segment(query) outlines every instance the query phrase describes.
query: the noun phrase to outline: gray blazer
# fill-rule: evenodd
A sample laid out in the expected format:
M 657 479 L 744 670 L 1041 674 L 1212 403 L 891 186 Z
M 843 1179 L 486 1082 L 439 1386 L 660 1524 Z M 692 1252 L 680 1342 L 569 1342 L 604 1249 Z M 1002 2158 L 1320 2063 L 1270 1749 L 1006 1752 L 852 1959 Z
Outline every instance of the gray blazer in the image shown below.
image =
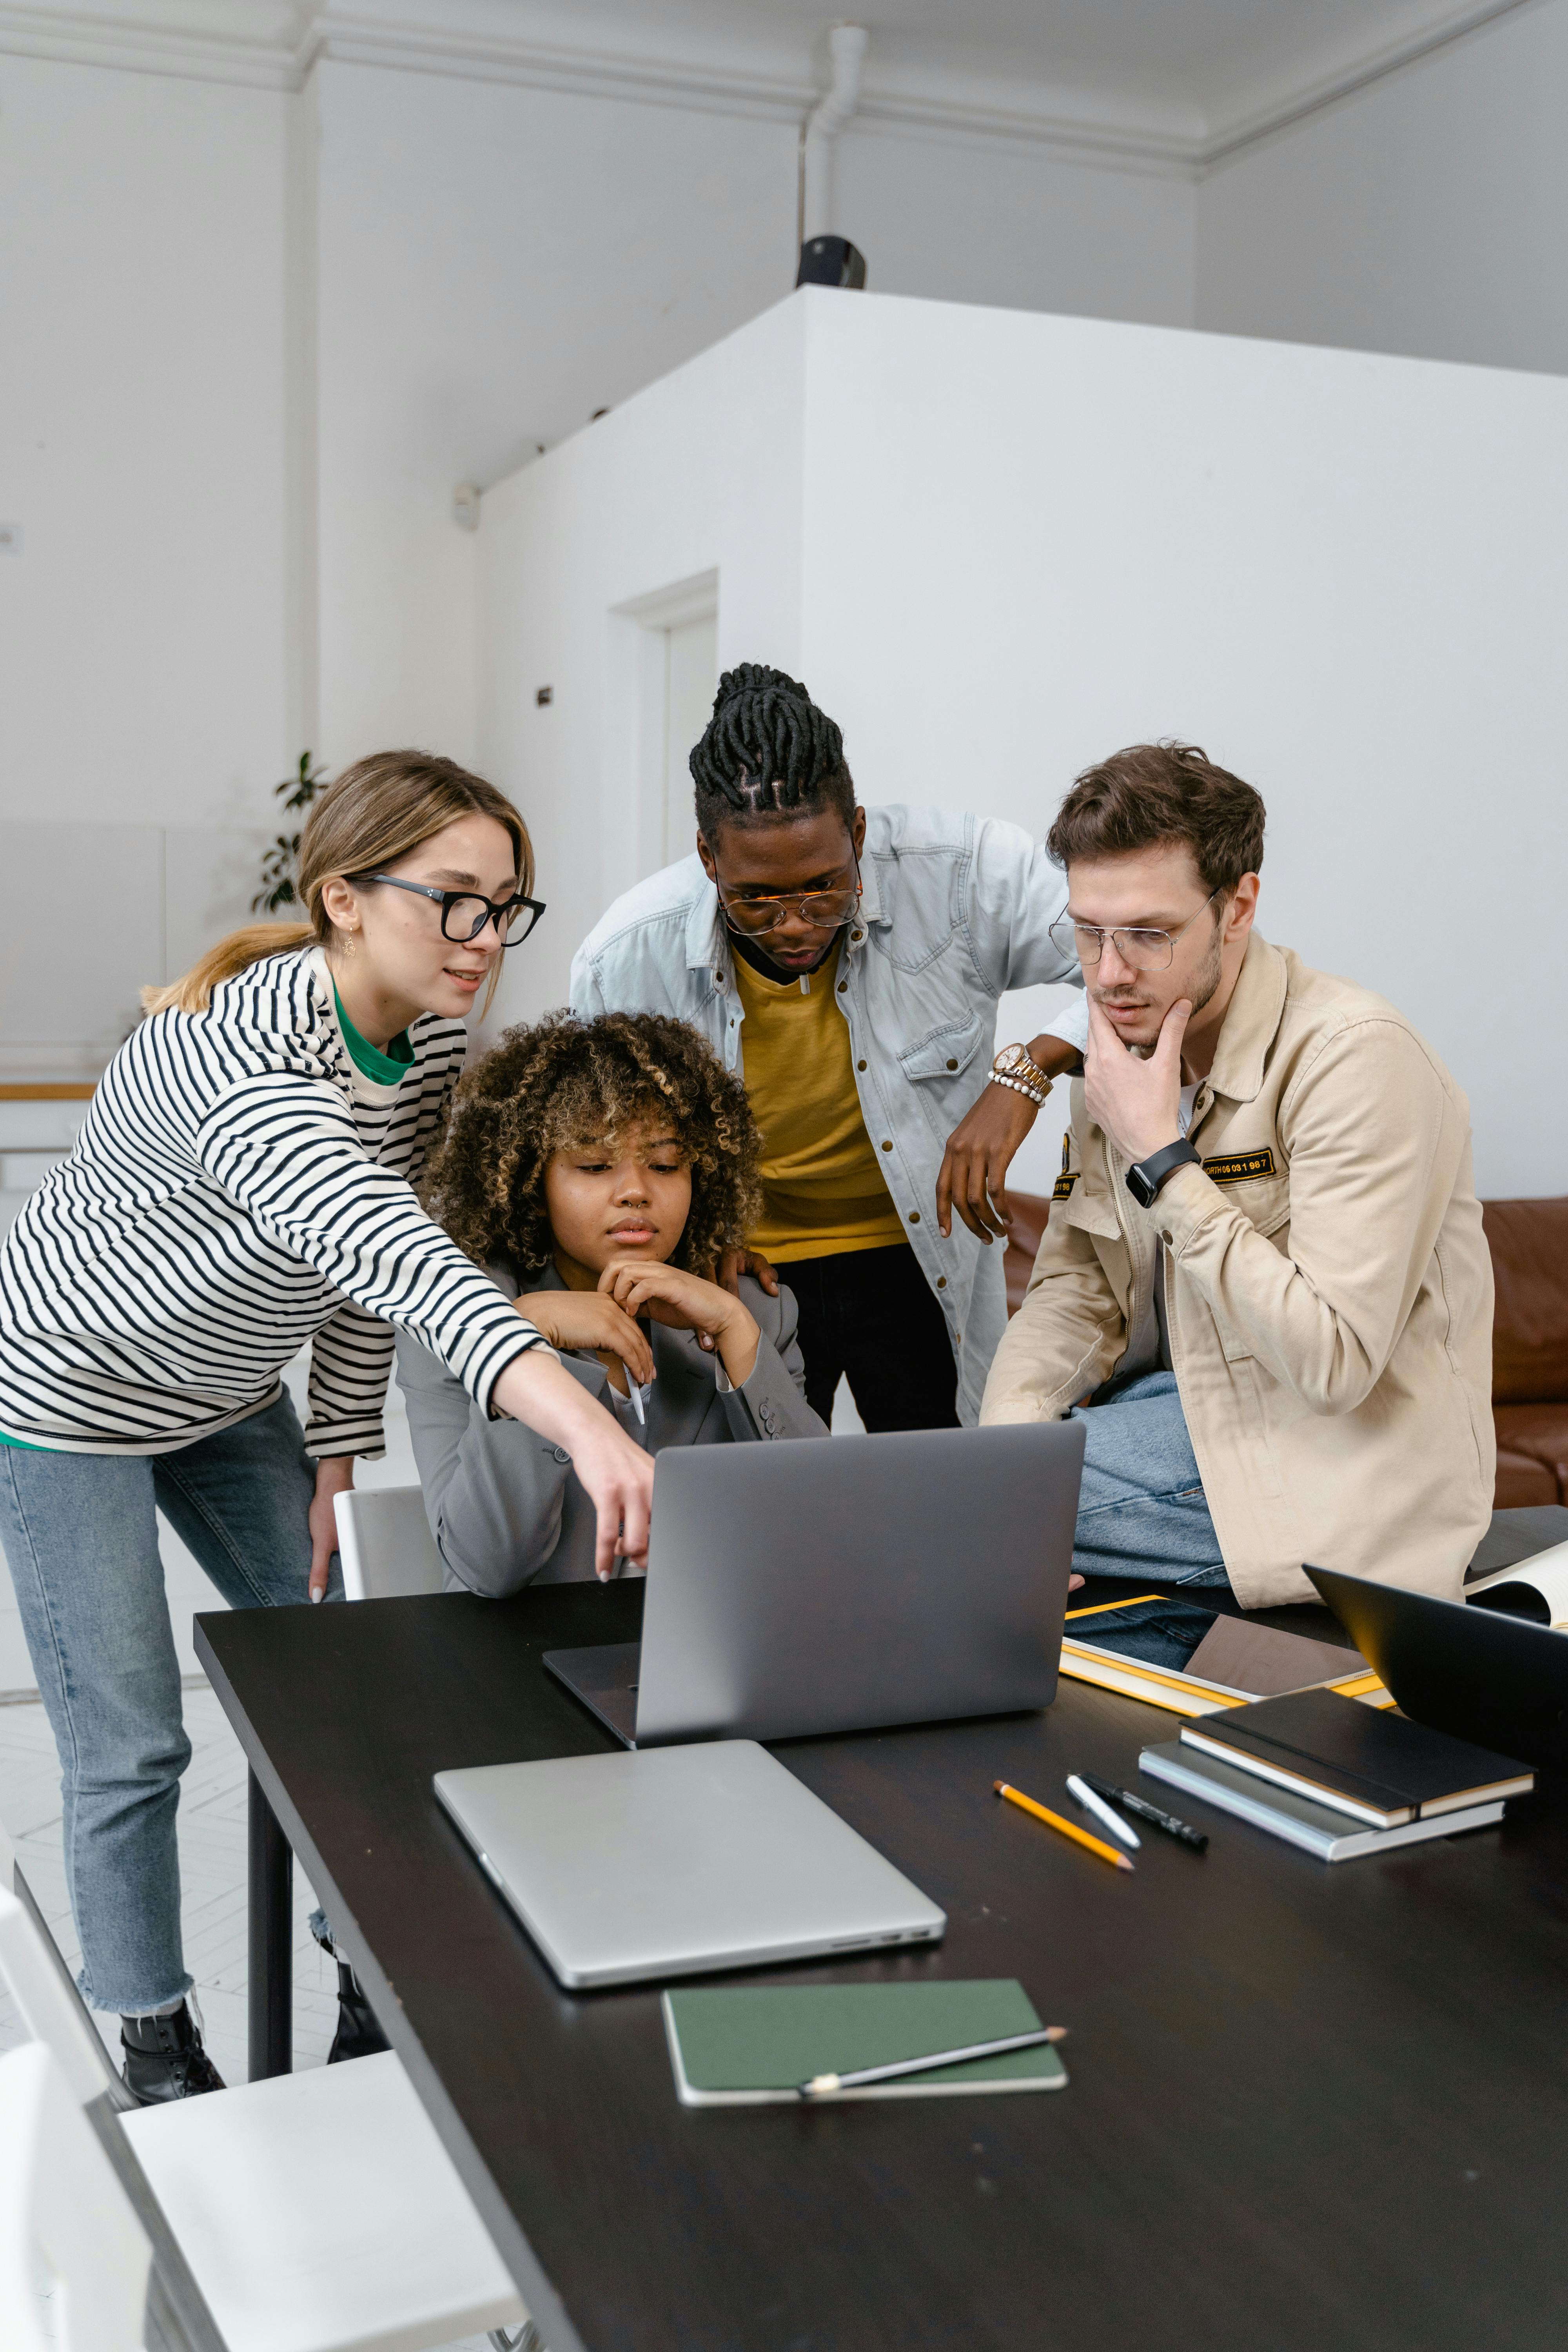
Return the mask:
M 429 1524 L 445 1565 L 444 1589 L 503 1598 L 533 1581 L 593 1580 L 596 1517 L 564 1451 L 514 1420 L 489 1420 L 439 1360 L 415 1339 L 399 1333 L 396 1360 Z M 797 1308 L 787 1286 L 774 1299 L 746 1276 L 741 1292 L 761 1331 L 756 1365 L 742 1389 L 720 1391 L 721 1360 L 700 1349 L 694 1334 L 653 1322 L 648 1326 L 656 1368 L 643 1442 L 653 1455 L 668 1446 L 826 1435 L 825 1426 L 805 1402 L 805 1369 L 796 1338 Z M 576 1380 L 610 1409 L 608 1376 L 594 1353 L 561 1351 L 561 1360 Z M 532 1291 L 565 1288 L 552 1264 L 529 1284 Z M 493 1265 L 488 1270 L 506 1297 L 516 1297 L 521 1287 L 510 1273 Z

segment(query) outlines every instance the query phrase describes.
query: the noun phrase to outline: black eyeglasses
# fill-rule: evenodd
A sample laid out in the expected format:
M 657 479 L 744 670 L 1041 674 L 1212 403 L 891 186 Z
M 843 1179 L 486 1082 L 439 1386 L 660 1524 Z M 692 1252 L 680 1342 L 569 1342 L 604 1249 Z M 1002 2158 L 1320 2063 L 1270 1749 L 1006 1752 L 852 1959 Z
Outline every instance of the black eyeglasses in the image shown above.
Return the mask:
M 481 894 L 458 891 L 414 883 L 379 872 L 346 877 L 359 884 L 381 884 L 423 896 L 440 906 L 442 935 L 453 942 L 467 943 L 477 940 L 488 923 L 493 922 L 500 946 L 505 949 L 522 943 L 545 910 L 545 904 L 521 894 L 492 903 Z

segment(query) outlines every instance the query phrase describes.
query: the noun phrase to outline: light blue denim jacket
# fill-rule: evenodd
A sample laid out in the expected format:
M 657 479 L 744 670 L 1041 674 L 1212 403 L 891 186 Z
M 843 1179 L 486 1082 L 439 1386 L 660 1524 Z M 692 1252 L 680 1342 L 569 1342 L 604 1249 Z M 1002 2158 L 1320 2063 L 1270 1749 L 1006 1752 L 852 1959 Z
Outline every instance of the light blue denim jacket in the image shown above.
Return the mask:
M 987 1371 L 1006 1321 L 1002 1246 L 981 1244 L 955 1216 L 951 1238 L 942 1239 L 935 1219 L 935 1188 L 946 1142 L 986 1082 L 994 1049 L 996 1000 L 1005 992 L 1044 982 L 1083 983 L 1078 965 L 1054 947 L 1047 929 L 1065 908 L 1065 879 L 1043 849 L 1020 828 L 997 820 L 894 805 L 868 809 L 861 914 L 843 934 L 837 970 L 837 1001 L 848 1024 L 863 1118 L 875 1143 L 891 1142 L 883 1168 L 918 1260 L 943 1311 L 959 1370 L 958 1411 L 964 1423 L 976 1422 Z M 583 1020 L 610 1010 L 670 1013 L 696 1026 L 732 1071 L 743 1072 L 742 1008 L 716 891 L 695 854 L 644 881 L 615 902 L 577 950 L 571 973 L 571 1010 Z M 1050 1026 L 1081 1049 L 1087 1035 L 1087 1010 L 1079 999 Z

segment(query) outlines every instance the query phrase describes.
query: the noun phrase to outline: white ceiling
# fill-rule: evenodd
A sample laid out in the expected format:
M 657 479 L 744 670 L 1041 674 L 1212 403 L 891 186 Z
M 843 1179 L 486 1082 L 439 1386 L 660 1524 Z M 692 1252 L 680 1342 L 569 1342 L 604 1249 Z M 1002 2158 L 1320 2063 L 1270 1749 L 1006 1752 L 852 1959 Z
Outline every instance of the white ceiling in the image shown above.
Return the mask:
M 984 85 L 994 104 L 1004 89 L 1032 109 L 1053 104 L 1150 128 L 1163 119 L 1173 132 L 1212 137 L 1266 112 L 1311 102 L 1510 11 L 1529 0 L 870 0 L 833 10 L 819 0 L 570 0 L 576 43 L 600 35 L 733 59 L 741 43 L 768 51 L 777 68 L 812 57 L 822 72 L 824 32 L 840 16 L 866 24 L 873 35 L 867 69 L 868 91 L 934 93 L 940 85 Z M 521 16 L 540 20 L 538 0 L 510 0 Z
M 1055 141 L 1165 168 L 1199 171 L 1237 145 L 1539 0 L 0 0 L 0 51 L 79 58 L 298 89 L 319 56 L 479 76 L 799 119 L 826 82 L 826 31 L 850 15 L 871 31 L 861 110 L 866 118 L 982 135 Z

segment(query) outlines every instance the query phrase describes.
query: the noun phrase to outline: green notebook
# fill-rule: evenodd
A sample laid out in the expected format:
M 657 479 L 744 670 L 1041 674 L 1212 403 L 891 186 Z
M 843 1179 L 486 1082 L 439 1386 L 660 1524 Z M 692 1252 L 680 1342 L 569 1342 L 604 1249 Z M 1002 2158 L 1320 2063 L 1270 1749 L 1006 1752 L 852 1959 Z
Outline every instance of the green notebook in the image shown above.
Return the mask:
M 1040 2029 L 1042 2022 L 1018 1981 L 1014 1979 L 684 1990 L 665 1992 L 661 2002 L 680 2103 L 695 2106 L 795 2102 L 801 2084 L 825 2072 L 843 2073 Z M 1066 2071 L 1054 2045 L 1044 2045 L 834 2095 L 844 2100 L 1056 2090 L 1067 2084 Z

